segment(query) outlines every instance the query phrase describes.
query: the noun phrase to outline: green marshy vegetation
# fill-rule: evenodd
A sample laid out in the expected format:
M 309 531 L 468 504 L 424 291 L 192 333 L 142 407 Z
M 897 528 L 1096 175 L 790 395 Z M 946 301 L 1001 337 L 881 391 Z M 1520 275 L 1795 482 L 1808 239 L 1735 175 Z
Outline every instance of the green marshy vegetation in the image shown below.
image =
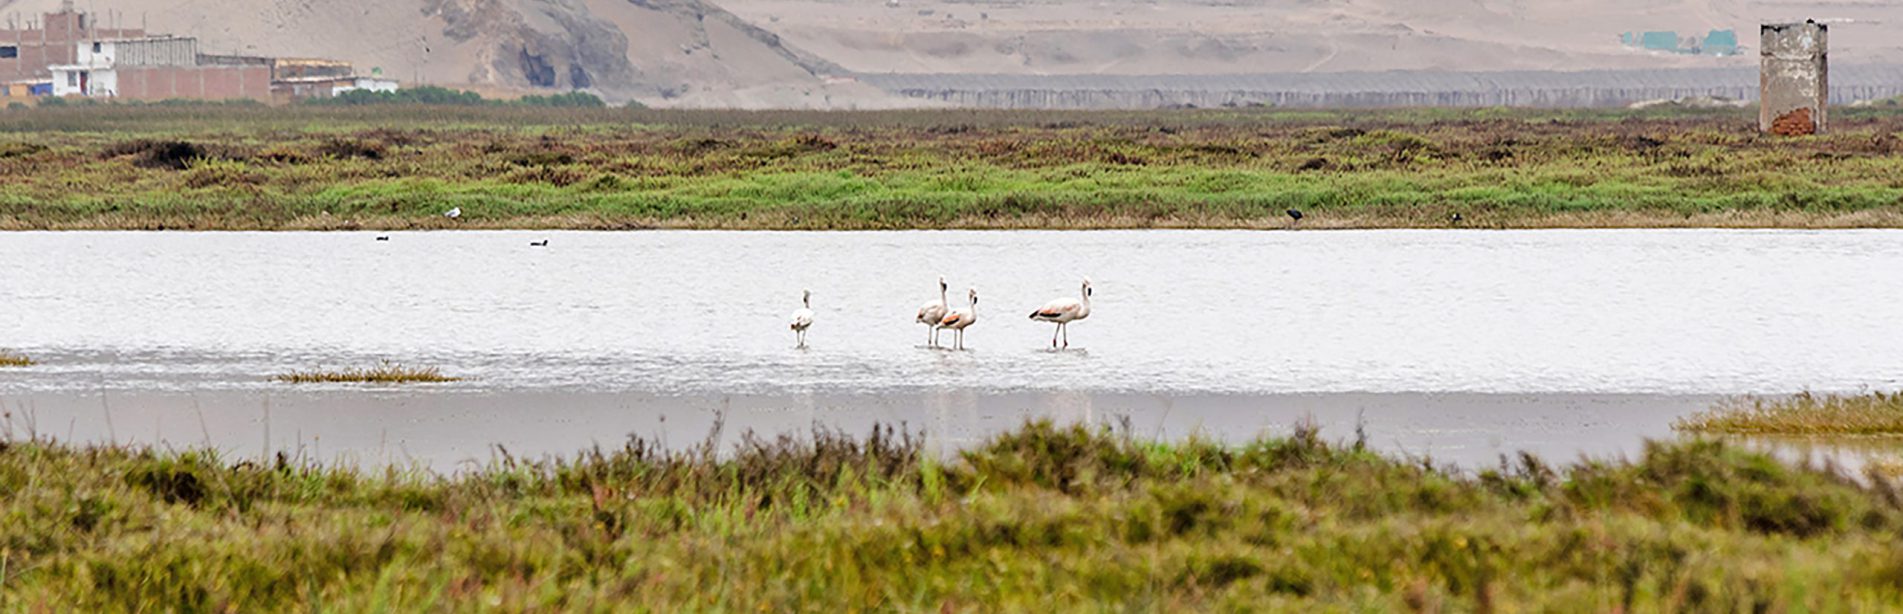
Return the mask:
M 875 229 L 900 228 L 1285 227 L 1288 207 L 1308 211 L 1303 227 L 1447 227 L 1454 212 L 1470 227 L 1627 227 L 1672 226 L 1815 227 L 1903 227 L 1903 180 L 1894 171 L 1903 160 L 1903 112 L 1854 108 L 1834 116 L 1831 136 L 1795 139 L 1761 137 L 1742 111 L 1559 112 L 1426 110 L 1359 112 L 1228 110 L 1094 113 L 949 111 L 819 113 L 459 106 L 297 107 L 108 106 L 0 113 L 0 228 L 309 229 L 474 227 Z M 463 208 L 461 221 L 441 218 L 450 207 Z
M 445 376 L 438 367 L 412 367 L 385 361 L 374 367 L 333 370 L 320 370 L 297 371 L 273 376 L 275 380 L 288 383 L 434 383 L 460 381 L 460 378 Z
M 1651 444 L 1637 460 L 1556 467 L 1527 457 L 1478 473 L 1456 473 L 1324 441 L 1310 429 L 1234 447 L 1195 441 L 1161 445 L 1102 430 L 1031 423 L 940 462 L 917 438 L 885 428 L 861 439 L 823 431 L 806 438 L 747 439 L 735 449 L 717 451 L 711 443 L 673 454 L 643 440 L 562 460 L 528 461 L 503 456 L 487 468 L 449 477 L 400 470 L 325 468 L 288 460 L 232 462 L 207 452 L 78 447 L 23 440 L 0 445 L 0 556 L 7 568 L 0 608 L 35 610 L 326 610 L 622 609 L 754 611 L 1068 611 L 1077 609 L 1415 611 L 1866 611 L 1895 607 L 1903 595 L 1903 499 L 1887 480 L 1858 481 L 1706 440 Z

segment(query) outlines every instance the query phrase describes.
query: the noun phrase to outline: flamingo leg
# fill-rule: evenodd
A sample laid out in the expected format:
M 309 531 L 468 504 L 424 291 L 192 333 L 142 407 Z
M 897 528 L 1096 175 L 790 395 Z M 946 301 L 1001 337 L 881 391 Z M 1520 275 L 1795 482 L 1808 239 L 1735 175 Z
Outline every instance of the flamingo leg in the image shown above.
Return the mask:
M 1068 334 L 1067 323 L 1059 326 L 1062 331 L 1063 339 L 1063 348 L 1068 348 Z
M 1054 327 L 1053 334 L 1052 348 L 1055 349 L 1058 347 L 1058 336 L 1063 326 L 1060 322 Z

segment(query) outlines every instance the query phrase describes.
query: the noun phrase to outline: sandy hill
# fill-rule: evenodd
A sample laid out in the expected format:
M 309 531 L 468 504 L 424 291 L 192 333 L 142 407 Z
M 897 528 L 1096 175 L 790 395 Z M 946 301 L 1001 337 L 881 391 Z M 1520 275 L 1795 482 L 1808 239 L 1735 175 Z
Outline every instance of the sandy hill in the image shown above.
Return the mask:
M 1811 17 L 1858 21 L 1833 25 L 1833 61 L 1863 63 L 1903 61 L 1903 2 L 1888 0 L 899 0 L 720 0 L 727 9 L 772 29 L 790 43 L 857 71 L 920 73 L 1073 74 L 1199 74 L 1397 70 L 1559 70 L 1747 65 L 1757 62 L 1754 55 L 1728 58 L 1692 57 L 1629 50 L 1620 43 L 1620 33 L 1665 30 L 1702 37 L 1712 29 L 1735 29 L 1742 43 L 1755 49 L 1758 24 Z
M 341 58 L 406 81 L 476 88 L 493 93 L 586 88 L 615 100 L 637 100 L 657 106 L 812 107 L 880 107 L 906 103 L 844 77 L 853 72 L 1040 74 L 1202 74 L 1387 70 L 1549 70 L 1750 65 L 1755 57 L 1693 57 L 1632 51 L 1619 45 L 1620 32 L 1655 30 L 1701 35 L 1710 29 L 1735 29 L 1751 47 L 1759 21 L 1812 17 L 1858 20 L 1833 26 L 1833 62 L 1903 62 L 1903 3 L 1895 0 L 629 0 L 81 0 L 79 7 L 128 25 L 143 23 L 152 31 L 201 37 L 208 51 Z M 30 17 L 57 6 L 60 0 L 0 0 L 0 13 Z

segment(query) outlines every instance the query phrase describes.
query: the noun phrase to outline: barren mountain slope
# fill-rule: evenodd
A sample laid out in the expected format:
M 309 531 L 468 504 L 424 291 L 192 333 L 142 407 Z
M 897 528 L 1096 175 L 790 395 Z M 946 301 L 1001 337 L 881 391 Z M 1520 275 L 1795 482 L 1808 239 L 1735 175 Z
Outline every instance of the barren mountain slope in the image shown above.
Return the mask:
M 1064 74 L 1189 74 L 1428 69 L 1441 70 L 1556 70 L 1740 65 L 1756 62 L 1754 55 L 1720 58 L 1639 52 L 1620 45 L 1619 33 L 1664 29 L 1699 38 L 1714 29 L 1735 29 L 1742 44 L 1755 49 L 1758 23 L 1805 18 L 1865 20 L 1832 26 L 1832 55 L 1835 62 L 1903 62 L 1903 2 L 1892 0 L 1794 0 L 1787 2 L 1740 0 L 896 0 L 720 0 L 728 9 L 776 31 L 792 44 L 862 72 Z
M 1621 31 L 1672 30 L 1689 37 L 1714 29 L 1736 29 L 1746 47 L 1754 46 L 1758 22 L 1809 17 L 1862 20 L 1832 26 L 1833 62 L 1903 62 L 1903 0 L 484 0 L 83 0 L 79 6 L 126 25 L 144 23 L 154 32 L 201 37 L 208 52 L 341 58 L 405 81 L 474 88 L 491 94 L 587 88 L 616 101 L 633 99 L 657 106 L 837 108 L 913 105 L 841 76 L 852 71 L 1047 74 L 1197 74 L 1418 69 L 1453 70 L 1543 70 L 1750 65 L 1754 55 L 1720 58 L 1640 52 L 1619 45 Z M 28 18 L 58 6 L 60 0 L 0 0 L 0 12 Z
M 456 86 L 503 93 L 543 90 L 592 89 L 612 100 L 636 99 L 654 105 L 810 107 L 883 106 L 891 101 L 874 89 L 850 83 L 829 83 L 821 75 L 840 71 L 824 61 L 783 47 L 777 37 L 701 0 L 85 0 L 80 8 L 95 12 L 104 23 L 145 24 L 151 32 L 200 37 L 206 52 L 348 59 L 366 72 L 373 67 L 404 81 Z M 59 6 L 59 0 L 0 0 L 0 11 L 28 19 Z

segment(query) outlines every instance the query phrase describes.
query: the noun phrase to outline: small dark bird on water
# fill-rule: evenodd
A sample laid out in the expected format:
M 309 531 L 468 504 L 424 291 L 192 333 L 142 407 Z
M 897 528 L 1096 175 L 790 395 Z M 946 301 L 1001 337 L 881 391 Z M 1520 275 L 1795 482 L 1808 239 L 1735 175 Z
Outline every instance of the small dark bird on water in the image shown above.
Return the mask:
M 549 245 L 549 240 L 545 239 L 538 242 L 531 242 L 530 245 L 536 247 L 545 247 Z
M 1290 209 L 1286 210 L 1286 214 L 1291 218 L 1291 226 L 1293 226 L 1303 219 L 1304 215 L 1299 209 Z
M 389 241 L 391 237 L 387 236 L 379 236 L 374 240 L 379 241 Z

